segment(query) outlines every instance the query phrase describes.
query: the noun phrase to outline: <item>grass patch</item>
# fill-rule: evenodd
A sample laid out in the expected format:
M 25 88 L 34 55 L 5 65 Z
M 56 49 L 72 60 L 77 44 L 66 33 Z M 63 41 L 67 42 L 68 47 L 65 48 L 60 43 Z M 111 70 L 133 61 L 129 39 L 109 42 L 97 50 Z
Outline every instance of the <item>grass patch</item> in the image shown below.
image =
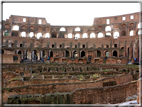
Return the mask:
M 93 77 L 99 77 L 99 75 L 98 74 L 94 74 Z

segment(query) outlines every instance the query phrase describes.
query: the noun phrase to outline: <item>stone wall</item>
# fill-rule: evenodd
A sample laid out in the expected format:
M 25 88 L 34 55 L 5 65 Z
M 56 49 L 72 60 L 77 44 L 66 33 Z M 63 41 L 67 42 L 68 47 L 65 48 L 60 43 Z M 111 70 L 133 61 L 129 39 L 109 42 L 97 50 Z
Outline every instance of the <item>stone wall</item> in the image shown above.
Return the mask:
M 2 63 L 20 63 L 20 55 L 16 54 L 3 54 L 2 57 L 3 61 L 2 59 Z M 18 59 L 14 61 L 13 58 L 13 56 L 17 56 L 18 58 Z
M 103 83 L 106 82 L 112 81 L 116 81 L 117 85 L 126 83 L 132 81 L 132 77 L 129 73 L 128 75 L 112 77 L 113 78 L 106 78 L 105 80 L 105 78 L 101 80 L 99 80 L 92 82 L 84 82 L 68 83 L 55 83 L 43 84 L 44 83 L 46 82 L 43 80 L 45 82 L 41 83 L 43 82 L 41 80 L 40 84 L 33 84 L 27 85 L 16 87 L 11 87 L 3 88 L 3 100 L 5 100 L 6 101 L 9 95 L 13 95 L 26 94 L 42 94 L 58 92 L 70 92 L 76 89 L 83 88 L 103 87 Z M 15 84 L 12 85 L 15 86 Z
M 107 103 L 113 104 L 118 103 L 125 102 L 125 101 L 128 96 L 133 96 L 131 95 L 137 94 L 137 83 L 135 80 L 134 82 L 126 83 L 128 84 L 114 86 L 98 88 L 84 88 L 75 90 L 71 92 L 61 93 L 50 93 L 34 94 L 30 93 L 27 95 L 10 95 L 8 98 L 8 103 L 11 104 L 109 104 Z
M 100 104 L 106 104 L 111 103 L 109 104 L 114 104 L 122 102 L 126 102 L 125 101 L 128 96 L 133 96 L 131 95 L 137 94 L 137 82 L 135 81 L 133 82 L 132 82 L 122 85 L 114 86 L 98 88 L 92 88 L 78 89 L 74 91 L 73 92 L 73 103 L 76 104 L 97 104 L 95 103 Z

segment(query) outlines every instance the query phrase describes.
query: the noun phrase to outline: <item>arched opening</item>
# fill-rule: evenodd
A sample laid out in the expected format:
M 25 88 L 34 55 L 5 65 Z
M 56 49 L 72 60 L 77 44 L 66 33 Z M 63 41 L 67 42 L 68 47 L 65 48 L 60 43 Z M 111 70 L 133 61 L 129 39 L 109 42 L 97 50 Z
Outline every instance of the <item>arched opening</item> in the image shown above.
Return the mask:
M 37 33 L 37 39 L 41 38 L 42 37 L 42 33 Z
M 132 29 L 129 34 L 131 36 L 133 36 L 134 33 Z
M 80 34 L 78 32 L 75 36 L 76 39 L 80 38 Z
M 128 48 L 128 59 L 129 57 L 129 46 Z
M 95 33 L 91 33 L 90 36 L 90 38 L 95 38 L 95 36 L 96 38 Z
M 4 54 L 4 50 L 2 48 L 2 54 Z
M 101 57 L 101 52 L 99 51 L 97 51 L 97 57 Z
M 80 28 L 78 26 L 76 29 L 75 27 L 75 31 L 80 31 Z
M 18 25 L 14 25 L 12 30 L 18 31 L 19 30 L 19 26 Z
M 21 37 L 26 37 L 26 32 L 21 32 Z
M 6 30 L 4 33 L 4 36 L 9 36 L 9 31 Z
M 142 35 L 142 30 L 139 30 L 138 33 L 138 35 Z
M 21 51 L 17 51 L 19 52 L 17 53 L 21 55 Z
M 33 37 L 34 35 L 33 31 L 32 33 L 31 31 L 29 34 L 29 37 Z
M 87 33 L 84 33 L 82 37 L 83 38 L 87 38 Z
M 51 38 L 56 38 L 57 37 L 55 32 L 54 31 L 51 35 Z
M 109 52 L 107 50 L 105 53 L 105 57 L 109 57 Z
M 138 28 L 142 28 L 142 23 L 141 21 L 138 25 Z
M 111 31 L 111 27 L 109 26 L 108 25 L 105 29 L 105 31 Z
M 73 53 L 73 58 L 77 57 L 77 52 L 75 50 Z
M 126 36 L 126 31 L 124 29 L 121 33 L 121 36 Z
M 69 57 L 69 51 L 66 50 L 66 57 Z
M 53 57 L 53 53 L 54 52 L 50 51 L 50 57 Z
M 68 35 L 68 38 L 72 38 L 72 34 L 70 32 Z
M 85 52 L 83 50 L 81 53 L 81 57 L 84 57 L 85 56 Z
M 124 49 L 124 47 L 121 47 L 121 49 Z
M 63 27 L 59 29 L 61 30 L 59 31 L 65 31 L 67 30 Z
M 18 36 L 19 26 L 18 25 L 14 25 L 12 29 L 12 35 L 10 36 Z
M 114 32 L 113 37 L 115 39 L 117 39 L 119 36 L 119 32 Z
M 45 38 L 49 38 L 50 37 L 49 33 L 46 33 L 45 36 Z
M 115 51 L 117 50 L 113 51 L 113 56 L 117 57 L 117 51 Z
M 103 33 L 101 32 L 98 33 L 98 38 L 102 38 L 103 37 Z

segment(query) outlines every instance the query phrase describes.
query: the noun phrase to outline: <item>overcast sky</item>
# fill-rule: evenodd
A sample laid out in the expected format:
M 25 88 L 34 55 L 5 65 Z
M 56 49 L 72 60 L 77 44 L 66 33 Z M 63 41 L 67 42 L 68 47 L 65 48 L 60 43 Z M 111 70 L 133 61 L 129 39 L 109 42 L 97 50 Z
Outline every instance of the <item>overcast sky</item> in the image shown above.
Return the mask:
M 42 17 L 46 18 L 47 23 L 49 23 L 52 25 L 92 25 L 93 23 L 93 19 L 96 17 L 105 17 L 119 15 L 132 13 L 141 11 L 140 10 L 140 4 L 138 3 L 3 3 L 3 20 L 4 20 L 8 19 L 10 15 L 17 15 L 35 17 Z

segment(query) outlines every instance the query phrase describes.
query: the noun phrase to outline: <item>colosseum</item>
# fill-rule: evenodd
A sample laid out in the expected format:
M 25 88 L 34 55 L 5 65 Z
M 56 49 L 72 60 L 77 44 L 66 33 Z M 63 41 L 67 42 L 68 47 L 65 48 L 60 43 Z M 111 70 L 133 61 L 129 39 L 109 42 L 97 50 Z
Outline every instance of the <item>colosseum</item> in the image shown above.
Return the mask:
M 107 17 L 94 18 L 92 26 L 53 26 L 48 23 L 45 18 L 37 17 L 32 17 L 12 15 L 7 19 L 2 21 L 2 51 L 1 49 L 2 57 L 2 75 L 3 85 L 2 92 L 3 104 L 116 104 L 118 105 L 122 103 L 127 102 L 135 101 L 137 105 L 141 104 L 141 89 L 140 84 L 141 76 L 139 68 L 141 63 L 141 57 L 140 50 L 142 29 L 140 20 L 141 12 L 126 14 L 117 16 Z

